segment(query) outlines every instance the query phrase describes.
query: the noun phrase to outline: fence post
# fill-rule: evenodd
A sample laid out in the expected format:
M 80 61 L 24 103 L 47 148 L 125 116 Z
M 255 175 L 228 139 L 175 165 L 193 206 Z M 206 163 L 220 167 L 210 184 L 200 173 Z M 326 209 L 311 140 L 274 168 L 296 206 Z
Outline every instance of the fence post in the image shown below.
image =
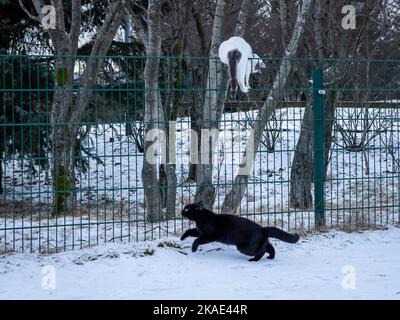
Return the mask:
M 321 68 L 313 69 L 313 107 L 314 141 L 314 193 L 315 225 L 317 229 L 325 226 L 325 214 L 324 187 L 325 183 L 324 160 L 324 101 L 325 90 L 323 88 L 323 72 Z

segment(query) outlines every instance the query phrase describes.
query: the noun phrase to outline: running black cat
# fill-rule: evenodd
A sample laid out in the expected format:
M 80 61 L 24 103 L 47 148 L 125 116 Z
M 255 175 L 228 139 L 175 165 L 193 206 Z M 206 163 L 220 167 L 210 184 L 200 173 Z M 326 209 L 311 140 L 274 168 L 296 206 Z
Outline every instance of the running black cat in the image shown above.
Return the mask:
M 236 246 L 239 251 L 244 254 L 250 256 L 255 256 L 248 261 L 257 261 L 261 259 L 266 252 L 270 255 L 266 258 L 273 259 L 275 256 L 275 250 L 267 238 L 276 238 L 282 241 L 290 243 L 297 243 L 299 239 L 299 234 L 291 234 L 275 227 L 262 227 L 256 223 L 248 219 L 228 214 L 216 214 L 205 208 L 201 202 L 186 205 L 182 211 L 182 216 L 196 223 L 196 228 L 187 230 L 181 237 L 181 241 L 190 236 L 197 237 L 192 244 L 192 251 L 196 252 L 199 245 L 209 243 L 214 241 Z

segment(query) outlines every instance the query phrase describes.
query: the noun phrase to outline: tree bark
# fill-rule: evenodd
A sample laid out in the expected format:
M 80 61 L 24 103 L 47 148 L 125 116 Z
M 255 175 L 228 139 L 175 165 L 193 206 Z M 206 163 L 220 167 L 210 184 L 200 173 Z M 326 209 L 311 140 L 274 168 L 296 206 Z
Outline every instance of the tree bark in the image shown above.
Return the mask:
M 74 100 L 72 88 L 73 88 L 73 69 L 75 62 L 75 58 L 70 56 L 63 56 L 59 52 L 56 58 L 55 67 L 56 76 L 54 96 L 51 111 L 51 151 L 52 155 L 51 162 L 51 168 L 54 194 L 53 201 L 53 215 L 57 215 L 63 212 L 67 212 L 74 209 L 76 205 L 75 181 L 74 168 L 75 163 L 74 158 L 75 157 L 74 146 L 75 139 L 72 137 L 73 133 L 69 121 L 71 110 Z M 67 51 L 64 55 L 68 55 Z
M 311 189 L 314 174 L 313 161 L 313 139 L 314 133 L 312 103 L 310 94 L 307 94 L 306 105 L 302 121 L 300 135 L 296 147 L 291 167 L 290 193 L 290 207 L 304 210 L 312 207 L 313 203 L 313 199 Z
M 283 48 L 285 48 L 289 39 L 290 33 L 289 35 L 290 21 L 289 8 L 288 4 L 288 0 L 279 0 L 279 17 L 281 28 L 281 40 Z
M 222 38 L 222 27 L 224 14 L 225 0 L 217 0 L 214 19 L 211 44 L 210 55 L 212 58 L 209 64 L 209 73 L 207 79 L 206 91 L 202 115 L 201 128 L 207 130 L 218 128 L 217 116 L 218 102 L 218 92 L 214 89 L 218 88 L 218 80 L 221 74 L 221 64 L 215 59 L 218 55 L 218 51 Z M 203 201 L 204 205 L 212 210 L 212 208 L 215 198 L 215 189 L 212 183 L 213 159 L 212 143 L 209 143 L 208 154 L 208 163 L 201 163 L 202 155 L 200 151 L 200 158 L 199 163 L 197 166 L 196 174 L 197 188 L 195 196 L 195 201 Z
M 150 0 L 148 4 L 148 10 L 147 14 L 148 22 L 148 31 L 147 56 L 144 73 L 145 83 L 145 113 L 144 118 L 146 126 L 145 131 L 145 136 L 148 137 L 150 131 L 154 129 L 161 130 L 164 117 L 162 113 L 163 109 L 160 107 L 161 99 L 159 99 L 158 83 L 159 61 L 159 57 L 161 53 L 161 0 Z M 160 187 L 157 175 L 157 163 L 150 163 L 146 157 L 153 142 L 149 141 L 145 138 L 145 143 L 143 164 L 142 171 L 142 182 L 144 187 L 145 199 L 145 205 L 148 219 L 152 221 L 162 219 L 160 191 Z
M 314 177 L 314 166 L 313 147 L 314 133 L 313 114 L 311 105 L 311 95 L 307 95 L 307 103 L 302 122 L 300 133 L 292 163 L 290 178 L 289 205 L 293 208 L 303 210 L 309 209 L 313 207 L 312 184 Z M 324 160 L 325 176 L 326 176 L 329 159 L 329 149 L 333 139 L 333 128 L 336 94 L 331 90 L 327 90 L 327 93 L 324 108 L 324 124 L 325 128 L 324 139 Z M 322 60 L 325 56 L 322 32 L 321 17 L 321 1 L 316 1 L 314 7 L 312 20 L 314 40 L 316 45 L 317 56 Z M 322 63 L 324 69 L 328 67 L 325 63 Z
M 216 129 L 218 131 L 224 108 L 227 93 L 228 81 L 228 75 L 227 68 L 223 68 L 219 61 L 210 61 L 209 72 L 207 86 L 208 90 L 205 97 L 201 127 L 202 129 L 211 130 Z M 202 201 L 206 207 L 212 209 L 215 198 L 215 188 L 212 183 L 212 177 L 213 165 L 212 160 L 214 151 L 210 145 L 209 150 L 209 164 L 204 164 L 200 163 L 197 167 L 196 174 L 197 188 L 195 197 L 195 201 Z M 223 11 L 225 5 L 225 1 L 218 0 L 214 20 L 210 57 L 218 56 L 218 50 L 222 40 L 222 33 Z M 240 9 L 235 30 L 235 36 L 244 37 L 247 18 L 251 0 L 243 0 Z M 199 139 L 199 154 L 201 160 L 201 139 Z
M 81 10 L 82 5 L 80 0 L 72 0 L 71 5 L 71 25 L 68 34 L 65 27 L 63 1 L 55 0 L 51 2 L 55 6 L 56 18 L 56 24 L 55 29 L 45 29 L 50 37 L 56 53 L 55 68 L 55 87 L 51 113 L 51 135 L 52 147 L 51 167 L 54 193 L 53 202 L 53 214 L 57 214 L 63 211 L 69 211 L 74 209 L 76 205 L 75 174 L 75 154 L 77 134 L 79 129 L 79 124 L 88 104 L 97 75 L 104 59 L 97 57 L 104 55 L 108 50 L 122 20 L 123 12 L 120 1 L 114 0 L 112 1 L 101 30 L 96 37 L 92 50 L 81 80 L 82 91 L 78 97 L 74 97 L 73 90 L 73 77 L 81 27 Z M 44 5 L 43 0 L 32 0 L 38 16 L 31 15 L 20 1 L 21 6 L 28 16 L 37 21 L 42 22 L 43 16 L 41 9 Z
M 247 19 L 249 10 L 250 8 L 251 0 L 242 0 L 242 2 L 239 13 L 236 25 L 235 32 L 235 36 L 242 37 L 242 38 L 245 36 L 246 26 Z
M 278 102 L 282 95 L 282 92 L 286 84 L 288 76 L 292 67 L 290 58 L 294 56 L 298 47 L 302 35 L 304 31 L 307 18 L 311 6 L 312 0 L 303 0 L 301 4 L 294 28 L 288 45 L 286 48 L 284 56 L 270 92 L 267 99 L 260 109 L 255 122 L 253 131 L 250 135 L 243 157 L 239 172 L 236 176 L 232 188 L 225 198 L 221 210 L 222 213 L 234 213 L 238 209 L 247 189 L 248 180 L 253 167 L 254 160 L 261 141 L 262 135 L 267 123 L 275 108 L 275 103 Z
M 182 2 L 182 6 L 177 6 L 177 13 L 179 16 L 179 23 L 180 27 L 177 32 L 177 40 L 172 47 L 172 56 L 180 57 L 169 62 L 171 64 L 168 68 L 168 83 L 170 88 L 167 101 L 164 105 L 165 108 L 164 113 L 169 124 L 165 126 L 166 146 L 166 154 L 167 156 L 165 164 L 160 165 L 160 186 L 162 189 L 161 198 L 162 208 L 166 208 L 166 215 L 174 218 L 176 209 L 176 192 L 177 188 L 176 167 L 176 157 L 175 153 L 176 145 L 176 127 L 175 125 L 178 115 L 182 110 L 182 94 L 177 89 L 181 88 L 181 70 L 183 66 L 183 52 L 185 48 L 187 29 L 192 10 L 192 4 L 190 1 Z M 170 159 L 171 154 L 173 158 Z
M 201 89 L 204 88 L 203 80 L 204 76 L 204 69 L 202 65 L 199 65 L 195 70 L 193 74 L 192 85 L 195 90 L 192 93 L 192 100 L 190 112 L 191 126 L 191 139 L 190 150 L 191 160 L 189 165 L 189 169 L 188 180 L 191 182 L 195 182 L 199 155 L 201 142 L 201 125 L 200 125 L 202 113 L 202 109 L 204 105 L 204 100 L 205 96 Z

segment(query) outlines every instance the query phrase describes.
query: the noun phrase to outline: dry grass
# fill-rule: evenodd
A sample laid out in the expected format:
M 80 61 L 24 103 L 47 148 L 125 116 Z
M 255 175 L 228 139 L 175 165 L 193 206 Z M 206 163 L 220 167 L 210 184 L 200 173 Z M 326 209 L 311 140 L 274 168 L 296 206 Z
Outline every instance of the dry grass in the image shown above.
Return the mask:
M 49 212 L 47 207 L 43 205 L 38 205 L 33 203 L 32 200 L 12 201 L 4 199 L 0 199 L 0 217 L 11 218 L 17 219 L 30 217 L 35 216 L 40 212 L 42 213 Z

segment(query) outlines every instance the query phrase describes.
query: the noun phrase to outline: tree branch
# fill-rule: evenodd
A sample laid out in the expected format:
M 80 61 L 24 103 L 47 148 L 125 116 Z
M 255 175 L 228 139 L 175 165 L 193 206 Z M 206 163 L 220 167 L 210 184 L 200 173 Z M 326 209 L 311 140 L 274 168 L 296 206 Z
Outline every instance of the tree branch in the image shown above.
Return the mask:
M 251 0 L 243 0 L 241 5 L 235 30 L 235 36 L 242 37 L 244 37 L 245 33 L 246 22 L 250 5 Z
M 65 28 L 64 13 L 63 4 L 62 0 L 52 0 L 52 4 L 55 8 L 56 18 L 56 29 L 64 33 L 65 35 Z
M 105 18 L 104 22 L 100 31 L 97 35 L 94 42 L 91 53 L 92 56 L 100 56 L 105 54 L 109 47 L 118 28 L 123 20 L 124 12 L 119 1 L 114 0 L 111 5 L 111 9 Z
M 19 4 L 22 10 L 26 13 L 29 18 L 35 21 L 40 22 L 41 22 L 40 15 L 36 16 L 35 16 L 29 12 L 29 11 L 25 6 L 22 1 L 23 0 L 19 0 Z
M 140 20 L 140 19 L 137 14 L 135 14 L 133 10 L 129 4 L 126 0 L 122 0 L 122 4 L 124 9 L 126 13 L 132 17 L 133 27 L 134 30 L 138 37 L 137 38 L 138 42 L 142 43 L 144 46 L 147 53 L 148 47 L 148 38 L 146 33 Z
M 107 52 L 118 29 L 122 22 L 124 15 L 124 11 L 121 2 L 117 0 L 113 0 L 109 11 L 105 18 L 104 22 L 100 31 L 96 36 L 87 65 L 82 75 L 80 84 L 83 91 L 80 96 L 78 107 L 75 111 L 73 117 L 75 122 L 79 122 L 82 115 L 91 97 L 92 93 L 89 89 L 93 88 L 97 75 L 103 62 L 103 57 Z
M 302 0 L 296 22 L 292 32 L 291 38 L 285 52 L 277 74 L 273 83 L 272 89 L 270 91 L 267 99 L 259 110 L 254 126 L 254 130 L 250 134 L 242 159 L 239 172 L 236 176 L 231 189 L 225 198 L 221 209 L 221 213 L 234 213 L 240 205 L 241 201 L 245 194 L 250 174 L 253 168 L 254 160 L 257 153 L 266 124 L 273 112 L 287 82 L 292 66 L 290 58 L 294 56 L 298 47 L 301 37 L 304 32 L 306 20 L 313 0 Z
M 81 25 L 81 0 L 72 0 L 71 9 L 71 25 L 69 35 L 69 39 L 71 50 L 73 54 L 76 54 L 78 47 L 79 41 L 79 37 Z
M 58 0 L 55 7 L 56 9 L 56 29 L 46 29 L 54 46 L 55 50 L 58 54 L 64 54 L 68 44 L 65 32 L 64 16 L 63 11 L 62 2 Z M 22 10 L 32 19 L 41 23 L 43 18 L 42 7 L 43 9 L 44 4 L 43 0 L 32 0 L 34 6 L 37 13 L 37 16 L 32 15 L 26 8 L 23 4 L 22 0 L 18 0 Z M 63 22 L 57 22 L 60 20 Z M 61 25 L 61 29 L 59 28 Z
M 200 41 L 201 54 L 203 55 L 207 55 L 208 48 L 206 39 L 203 25 L 201 19 L 200 14 L 199 16 L 198 10 L 194 8 L 194 5 L 192 8 L 192 15 L 195 20 L 196 27 L 197 31 Z

